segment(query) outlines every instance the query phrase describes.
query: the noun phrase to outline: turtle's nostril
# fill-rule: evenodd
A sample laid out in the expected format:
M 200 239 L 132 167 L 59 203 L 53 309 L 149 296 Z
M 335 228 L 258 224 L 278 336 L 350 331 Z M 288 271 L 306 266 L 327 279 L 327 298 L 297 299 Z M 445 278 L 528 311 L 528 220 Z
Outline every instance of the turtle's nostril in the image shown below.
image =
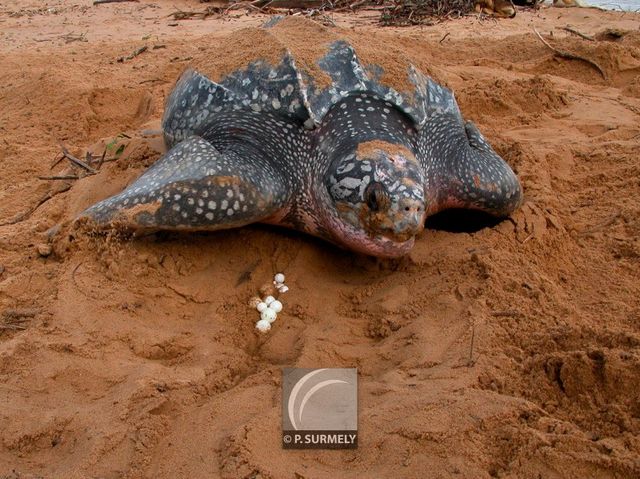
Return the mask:
M 421 214 L 424 210 L 425 209 L 423 205 L 418 203 L 414 201 L 409 204 L 405 203 L 404 207 L 400 208 L 406 213 Z

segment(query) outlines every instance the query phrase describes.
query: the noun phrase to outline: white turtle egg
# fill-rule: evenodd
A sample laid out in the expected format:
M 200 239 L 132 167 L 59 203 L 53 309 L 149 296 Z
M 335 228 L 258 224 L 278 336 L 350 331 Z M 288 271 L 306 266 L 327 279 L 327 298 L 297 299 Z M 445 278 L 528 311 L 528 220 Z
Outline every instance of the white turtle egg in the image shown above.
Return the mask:
M 261 321 L 266 321 L 270 323 L 274 322 L 276 320 L 277 316 L 277 312 L 270 308 L 268 308 L 261 312 Z
M 284 283 L 285 279 L 285 278 L 284 274 L 280 273 L 277 273 L 274 277 L 275 282 L 280 284 Z
M 280 293 L 286 293 L 289 289 L 286 285 L 282 285 L 278 290 Z
M 275 298 L 272 296 L 268 296 L 264 299 L 264 304 L 265 302 L 268 307 L 274 300 L 275 302 Z
M 264 333 L 268 332 L 271 328 L 271 324 L 268 320 L 261 319 L 256 323 L 256 327 L 260 332 Z
M 283 304 L 278 300 L 275 300 L 267 307 L 277 313 L 281 312 L 283 308 Z
M 268 308 L 268 306 L 265 302 L 261 302 L 256 305 L 256 308 L 258 312 L 262 312 Z

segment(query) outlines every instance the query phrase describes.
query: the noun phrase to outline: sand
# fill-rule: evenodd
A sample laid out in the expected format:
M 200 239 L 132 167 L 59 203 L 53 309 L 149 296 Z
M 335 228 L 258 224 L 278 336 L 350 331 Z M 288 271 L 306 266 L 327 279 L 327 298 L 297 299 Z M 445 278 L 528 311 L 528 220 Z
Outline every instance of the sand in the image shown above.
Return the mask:
M 574 9 L 519 12 L 515 20 L 481 21 L 474 17 L 426 28 L 377 28 L 372 12 L 334 18 L 342 29 L 331 32 L 380 46 L 379 58 L 395 50 L 454 89 L 465 117 L 473 119 L 522 179 L 527 202 L 511 219 L 496 223 L 476 215 L 444 214 L 430 220 L 407 259 L 389 262 L 357 256 L 310 237 L 274 227 L 256 226 L 210 234 L 159 235 L 128 241 L 115 235 L 90 237 L 68 224 L 86 206 L 121 189 L 156 159 L 163 147 L 157 133 L 164 99 L 180 72 L 193 62 L 213 57 L 212 67 L 223 68 L 218 47 L 227 35 L 262 23 L 258 15 L 175 22 L 168 16 L 175 8 L 201 10 L 202 4 L 180 0 L 90 6 L 90 1 L 5 1 L 0 8 L 0 326 L 0 477 L 107 478 L 241 477 L 254 478 L 390 477 L 573 477 L 628 478 L 640 476 L 640 40 L 639 14 Z M 280 369 L 286 366 L 359 368 L 359 449 L 355 451 L 284 451 L 280 444 Z M 258 316 L 245 303 L 276 271 L 284 271 L 290 290 L 284 297 L 285 308 L 269 334 L 261 335 L 253 328 Z M 98 174 L 73 181 L 42 181 L 37 176 L 74 173 L 64 161 L 50 171 L 61 141 L 76 155 L 127 145 L 118 160 L 105 163 Z M 533 25 L 557 47 L 590 57 L 604 68 L 606 79 L 586 63 L 556 58 L 532 33 Z M 594 36 L 611 27 L 630 32 L 620 38 L 588 42 L 561 29 L 567 25 Z M 148 50 L 133 58 L 117 62 L 146 44 Z

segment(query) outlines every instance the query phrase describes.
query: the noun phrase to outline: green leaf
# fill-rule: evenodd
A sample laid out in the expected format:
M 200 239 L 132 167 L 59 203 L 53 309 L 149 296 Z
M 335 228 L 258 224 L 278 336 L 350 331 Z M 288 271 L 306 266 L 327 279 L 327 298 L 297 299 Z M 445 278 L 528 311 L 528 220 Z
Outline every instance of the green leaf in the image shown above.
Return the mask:
M 121 144 L 118 148 L 115 153 L 115 157 L 117 158 L 118 157 L 122 154 L 125 149 L 126 145 L 125 144 Z

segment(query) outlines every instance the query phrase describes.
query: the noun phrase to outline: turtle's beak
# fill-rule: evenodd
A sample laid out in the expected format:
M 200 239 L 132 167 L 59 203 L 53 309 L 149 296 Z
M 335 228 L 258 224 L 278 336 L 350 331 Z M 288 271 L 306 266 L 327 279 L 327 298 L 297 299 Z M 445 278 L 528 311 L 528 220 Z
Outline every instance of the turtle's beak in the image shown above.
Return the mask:
M 423 202 L 418 200 L 405 198 L 401 201 L 393 222 L 394 226 L 393 231 L 395 239 L 405 241 L 418 234 L 423 229 L 426 216 L 425 211 L 425 206 Z

